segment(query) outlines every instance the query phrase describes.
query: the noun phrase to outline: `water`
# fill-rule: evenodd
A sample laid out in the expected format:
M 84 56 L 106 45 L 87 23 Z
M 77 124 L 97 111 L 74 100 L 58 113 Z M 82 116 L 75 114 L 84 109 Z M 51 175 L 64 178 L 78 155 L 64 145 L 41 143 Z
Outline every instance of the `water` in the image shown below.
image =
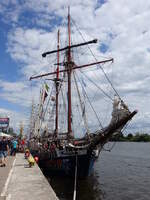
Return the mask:
M 77 200 L 138 200 L 149 200 L 150 198 L 150 143 L 127 143 L 121 142 L 123 143 L 117 143 L 114 147 L 111 152 L 103 151 L 95 165 L 93 174 L 85 180 L 78 181 L 77 186 Z M 60 177 L 52 176 L 47 178 L 55 191 L 60 200 L 73 200 L 73 186 L 74 182 L 70 179 L 65 177 Z M 106 149 L 112 145 L 111 143 L 105 147 Z

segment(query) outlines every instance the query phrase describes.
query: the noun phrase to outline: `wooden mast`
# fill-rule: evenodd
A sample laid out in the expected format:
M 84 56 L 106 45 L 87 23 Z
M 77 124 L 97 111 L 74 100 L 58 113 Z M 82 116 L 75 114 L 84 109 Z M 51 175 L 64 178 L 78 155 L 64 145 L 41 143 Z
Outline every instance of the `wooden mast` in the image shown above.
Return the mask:
M 57 54 L 57 64 L 56 77 L 55 81 L 56 87 L 56 111 L 55 126 L 55 137 L 59 136 L 58 135 L 58 101 L 59 87 L 59 31 L 58 29 L 57 38 L 57 51 L 58 49 Z
M 72 133 L 72 129 L 71 125 L 72 119 L 71 104 L 71 75 L 72 69 L 71 54 L 71 48 L 70 50 L 71 42 L 71 37 L 70 22 L 70 9 L 68 6 L 68 48 L 69 46 L 67 53 L 67 67 L 66 65 L 68 72 L 67 70 L 68 78 L 68 138 L 70 137 Z

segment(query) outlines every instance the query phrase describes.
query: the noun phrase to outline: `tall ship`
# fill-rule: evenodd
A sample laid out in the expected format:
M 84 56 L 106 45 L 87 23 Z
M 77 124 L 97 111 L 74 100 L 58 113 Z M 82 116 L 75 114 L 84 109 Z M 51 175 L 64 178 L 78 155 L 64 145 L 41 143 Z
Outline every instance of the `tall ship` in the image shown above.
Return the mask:
M 98 158 L 104 146 L 116 133 L 120 133 L 126 126 L 128 122 L 132 119 L 137 112 L 136 110 L 131 112 L 114 87 L 108 76 L 104 70 L 104 65 L 113 62 L 113 58 L 106 58 L 108 59 L 98 61 L 90 47 L 98 43 L 97 39 L 87 41 L 82 37 L 83 41 L 76 43 L 73 42 L 72 37 L 76 34 L 71 32 L 73 22 L 68 8 L 67 27 L 67 45 L 61 46 L 61 33 L 58 29 L 57 36 L 57 49 L 42 53 L 42 58 L 51 57 L 51 56 L 56 57 L 55 63 L 51 65 L 51 71 L 40 75 L 30 77 L 30 80 L 37 79 L 44 79 L 43 87 L 40 93 L 40 101 L 38 105 L 38 110 L 33 103 L 31 118 L 29 148 L 33 155 L 39 157 L 39 164 L 42 168 L 52 172 L 63 173 L 70 176 L 76 175 L 78 177 L 84 178 L 91 174 L 95 162 Z M 103 125 L 99 117 L 103 112 L 99 111 L 106 105 L 101 103 L 102 96 L 109 101 L 109 105 L 112 105 L 112 113 L 105 111 L 105 115 L 110 115 L 109 121 L 107 125 Z M 98 71 L 102 72 L 108 84 L 113 89 L 113 97 L 109 95 L 105 86 L 105 91 L 100 84 L 101 75 L 98 75 Z M 90 61 L 90 56 L 84 55 L 84 48 L 90 52 L 94 58 L 94 62 Z M 47 125 L 43 128 L 41 123 L 45 123 L 46 112 L 49 114 L 47 120 Z M 101 95 L 97 96 L 97 92 L 101 92 Z M 78 50 L 81 52 L 76 56 Z M 79 64 L 78 59 L 79 59 L 82 64 Z M 92 76 L 95 72 L 97 76 Z M 46 100 L 47 98 L 47 104 L 45 105 Z

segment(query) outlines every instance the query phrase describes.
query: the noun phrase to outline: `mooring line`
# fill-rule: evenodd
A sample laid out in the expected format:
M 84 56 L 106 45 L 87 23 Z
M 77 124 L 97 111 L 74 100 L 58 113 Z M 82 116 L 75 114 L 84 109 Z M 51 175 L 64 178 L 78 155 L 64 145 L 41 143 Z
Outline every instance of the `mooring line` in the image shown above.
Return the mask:
M 74 191 L 73 200 L 76 200 L 76 193 L 77 179 L 77 160 L 78 162 L 77 158 L 78 160 L 77 155 L 76 153 L 76 161 L 75 172 L 75 176 L 74 187 Z

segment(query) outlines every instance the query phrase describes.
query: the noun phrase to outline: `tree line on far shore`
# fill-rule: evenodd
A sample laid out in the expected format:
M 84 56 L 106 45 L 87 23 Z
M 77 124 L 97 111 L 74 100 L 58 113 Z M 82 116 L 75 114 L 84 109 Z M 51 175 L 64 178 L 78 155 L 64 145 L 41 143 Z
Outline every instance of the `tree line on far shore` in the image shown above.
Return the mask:
M 110 140 L 110 141 L 114 141 L 127 142 L 150 142 L 150 135 L 146 133 L 136 133 L 134 134 L 130 133 L 126 135 L 125 135 L 122 133 L 118 133 L 114 135 Z

